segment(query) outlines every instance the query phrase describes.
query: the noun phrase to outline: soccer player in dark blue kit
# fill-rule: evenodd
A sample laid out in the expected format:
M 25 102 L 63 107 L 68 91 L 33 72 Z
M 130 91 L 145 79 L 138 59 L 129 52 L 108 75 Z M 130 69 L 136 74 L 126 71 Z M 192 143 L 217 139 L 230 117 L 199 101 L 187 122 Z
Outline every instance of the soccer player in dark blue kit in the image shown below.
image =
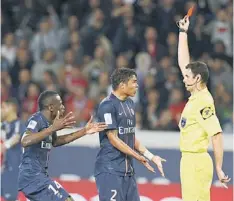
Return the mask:
M 75 124 L 73 112 L 68 113 L 64 118 L 64 113 L 65 109 L 60 96 L 57 92 L 51 91 L 45 91 L 40 94 L 38 101 L 39 111 L 30 117 L 26 125 L 26 129 L 22 137 L 21 143 L 24 148 L 19 173 L 19 190 L 22 191 L 27 198 L 32 201 L 73 201 L 72 197 L 68 194 L 58 182 L 52 180 L 48 175 L 48 166 L 49 154 L 52 147 L 60 146 L 71 142 L 87 134 L 95 133 L 101 131 L 106 128 L 105 123 L 92 123 L 92 117 L 83 129 L 68 135 L 59 136 L 55 135 L 57 131 Z
M 1 129 L 6 133 L 6 138 L 4 143 L 1 147 L 1 152 L 4 156 L 3 170 L 1 176 L 1 196 L 7 201 L 13 201 L 17 200 L 18 190 L 17 182 L 19 169 L 20 159 L 22 152 L 22 148 L 20 144 L 21 135 L 25 128 L 25 124 L 19 119 L 17 115 L 18 109 L 18 104 L 15 99 L 11 98 L 1 104 L 1 111 L 2 121 Z
M 166 160 L 154 155 L 145 148 L 135 137 L 135 126 L 136 122 L 135 117 L 135 108 L 134 103 L 130 97 L 134 97 L 138 88 L 137 80 L 137 76 L 134 70 L 125 68 L 121 68 L 114 71 L 111 77 L 113 92 L 100 103 L 97 113 L 98 121 L 101 122 L 105 122 L 108 126 L 108 128 L 99 133 L 100 145 L 100 150 L 97 156 L 95 167 L 95 177 L 100 201 L 140 201 L 136 181 L 134 175 L 133 157 L 154 173 L 154 169 L 148 162 L 148 160 L 152 161 L 158 168 L 162 176 L 164 176 L 162 165 L 162 161 Z

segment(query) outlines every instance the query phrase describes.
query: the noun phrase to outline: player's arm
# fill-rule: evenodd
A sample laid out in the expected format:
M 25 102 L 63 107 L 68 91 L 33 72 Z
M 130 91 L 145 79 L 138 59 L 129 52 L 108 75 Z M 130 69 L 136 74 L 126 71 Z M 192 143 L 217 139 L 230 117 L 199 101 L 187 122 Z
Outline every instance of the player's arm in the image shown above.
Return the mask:
M 190 62 L 190 57 L 188 45 L 188 37 L 187 33 L 189 25 L 189 19 L 190 18 L 186 17 L 184 18 L 178 22 L 178 26 L 180 29 L 179 35 L 178 50 L 178 63 L 183 75 L 184 75 L 185 68 Z
M 212 104 L 208 104 L 200 109 L 197 115 L 197 119 L 199 123 L 203 128 L 208 135 L 208 136 L 212 138 L 212 141 L 214 153 L 216 167 L 216 171 L 219 178 L 219 179 L 224 186 L 227 187 L 226 185 L 230 180 L 224 173 L 222 170 L 223 156 L 223 139 L 222 130 L 218 119 L 215 112 L 215 108 L 213 102 Z
M 135 137 L 135 149 L 140 153 L 145 156 L 148 160 L 152 161 L 155 165 L 157 165 L 158 168 L 162 176 L 164 176 L 164 170 L 163 172 L 162 162 L 166 162 L 166 160 L 158 156 L 151 153 L 145 146 L 141 144 L 139 140 Z
M 82 129 L 70 134 L 61 136 L 57 136 L 56 134 L 53 134 L 53 145 L 54 147 L 59 146 L 61 146 L 69 143 L 86 135 L 87 134 L 91 134 L 96 133 L 102 131 L 107 128 L 107 125 L 104 123 L 92 123 L 92 121 L 93 117 L 92 116 L 84 128 L 82 128 Z
M 12 136 L 12 137 L 4 142 L 4 146 L 6 150 L 11 148 L 18 144 L 20 141 L 20 137 L 21 137 L 19 133 L 16 134 Z
M 29 123 L 24 134 L 23 135 L 21 141 L 21 143 L 23 147 L 27 147 L 31 145 L 36 144 L 40 142 L 47 137 L 53 133 L 57 131 L 72 125 L 75 123 L 73 114 L 71 113 L 73 112 L 68 113 L 65 117 L 60 119 L 59 116 L 59 114 L 60 116 L 59 111 L 53 123 L 50 127 L 45 129 L 41 131 L 39 131 L 40 129 L 40 122 L 35 119 L 35 120 L 32 119 Z
M 142 156 L 135 151 L 131 148 L 118 137 L 118 130 L 111 130 L 107 131 L 107 136 L 111 144 L 117 149 L 125 154 L 126 154 L 133 157 L 137 160 L 140 161 L 142 160 Z

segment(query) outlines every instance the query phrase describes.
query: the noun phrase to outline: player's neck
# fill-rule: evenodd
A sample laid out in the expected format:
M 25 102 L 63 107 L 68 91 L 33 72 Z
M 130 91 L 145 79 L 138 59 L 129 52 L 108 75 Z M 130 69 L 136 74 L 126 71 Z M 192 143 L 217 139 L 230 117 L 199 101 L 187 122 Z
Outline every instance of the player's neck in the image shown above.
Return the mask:
M 202 85 L 198 85 L 197 87 L 193 87 L 195 88 L 191 91 L 191 95 L 194 95 L 203 90 L 208 87 L 204 84 L 200 84 Z
M 127 99 L 128 97 L 128 96 L 124 94 L 119 92 L 120 91 L 112 91 L 112 95 L 113 93 L 119 100 L 123 101 Z
M 52 123 L 52 120 L 50 112 L 48 112 L 44 110 L 42 111 L 41 112 L 47 120 L 48 122 Z
M 9 115 L 6 119 L 7 122 L 11 122 L 17 119 L 18 117 L 16 116 L 18 115 L 13 113 Z

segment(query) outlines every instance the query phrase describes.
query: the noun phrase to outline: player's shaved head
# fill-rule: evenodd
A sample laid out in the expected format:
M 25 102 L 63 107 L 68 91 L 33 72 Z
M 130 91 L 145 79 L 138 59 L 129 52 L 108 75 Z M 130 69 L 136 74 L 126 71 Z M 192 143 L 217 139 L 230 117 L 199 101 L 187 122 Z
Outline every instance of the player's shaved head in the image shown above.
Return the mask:
M 191 69 L 191 71 L 193 74 L 195 76 L 200 74 L 201 75 L 201 79 L 202 83 L 207 84 L 209 77 L 209 71 L 207 66 L 204 62 L 196 61 L 198 62 L 193 62 L 189 63 L 186 67 L 186 69 Z
M 40 112 L 41 111 L 45 109 L 48 105 L 52 104 L 55 96 L 59 96 L 59 94 L 55 91 L 51 91 L 47 90 L 47 91 L 42 92 L 39 97 L 38 100 L 38 104 Z
M 126 68 L 120 68 L 118 69 L 117 69 L 112 73 L 111 78 L 111 82 L 113 90 L 116 90 L 121 82 L 126 83 L 134 76 L 136 76 L 137 78 L 137 76 L 136 72 L 132 69 Z

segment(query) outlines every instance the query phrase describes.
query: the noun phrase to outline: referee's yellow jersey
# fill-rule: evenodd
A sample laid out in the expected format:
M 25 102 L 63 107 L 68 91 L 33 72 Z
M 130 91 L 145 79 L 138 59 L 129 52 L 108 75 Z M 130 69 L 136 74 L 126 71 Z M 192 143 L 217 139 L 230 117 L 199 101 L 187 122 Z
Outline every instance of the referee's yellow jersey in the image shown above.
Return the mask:
M 215 112 L 214 101 L 210 93 L 207 88 L 205 88 L 190 97 L 182 113 L 181 118 L 179 124 L 181 134 L 180 135 L 180 148 L 181 152 L 206 152 L 209 144 L 209 137 L 210 137 L 222 131 L 220 124 Z
M 213 165 L 212 160 L 207 151 L 209 143 L 209 138 L 214 135 L 222 131 L 220 124 L 215 112 L 214 101 L 210 93 L 207 88 L 205 88 L 190 97 L 182 113 L 181 118 L 179 123 L 180 131 L 180 149 L 182 153 L 182 157 L 180 163 L 180 175 L 181 179 L 182 195 L 183 201 L 210 201 L 210 189 L 212 181 L 213 173 Z

